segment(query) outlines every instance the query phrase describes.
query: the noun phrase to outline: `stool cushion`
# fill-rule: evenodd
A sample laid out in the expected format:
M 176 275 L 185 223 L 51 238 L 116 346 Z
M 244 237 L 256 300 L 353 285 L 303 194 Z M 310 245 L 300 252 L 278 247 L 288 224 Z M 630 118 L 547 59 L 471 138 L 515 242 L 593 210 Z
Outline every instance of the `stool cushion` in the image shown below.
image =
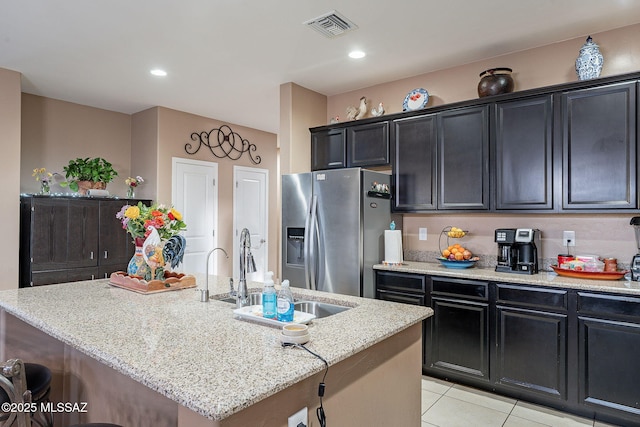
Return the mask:
M 50 387 L 52 376 L 50 369 L 43 365 L 31 363 L 24 363 L 27 387 L 31 392 L 34 400 L 38 400 L 47 392 Z

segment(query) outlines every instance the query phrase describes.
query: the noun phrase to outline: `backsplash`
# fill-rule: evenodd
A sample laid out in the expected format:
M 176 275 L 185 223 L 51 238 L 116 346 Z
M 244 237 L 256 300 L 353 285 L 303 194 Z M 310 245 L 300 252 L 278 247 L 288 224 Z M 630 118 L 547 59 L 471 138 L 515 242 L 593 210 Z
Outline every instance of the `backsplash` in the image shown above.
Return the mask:
M 440 252 L 432 251 L 406 250 L 402 252 L 405 261 L 425 262 L 437 262 L 436 259 L 441 256 Z M 495 268 L 497 262 L 497 258 L 496 254 L 473 254 L 479 257 L 479 260 L 476 264 L 477 267 L 484 268 Z M 550 267 L 552 265 L 557 265 L 557 256 L 552 258 L 542 258 L 542 266 L 538 268 L 545 271 L 552 271 Z M 618 258 L 618 270 L 624 270 L 629 269 L 631 258 L 625 260 Z

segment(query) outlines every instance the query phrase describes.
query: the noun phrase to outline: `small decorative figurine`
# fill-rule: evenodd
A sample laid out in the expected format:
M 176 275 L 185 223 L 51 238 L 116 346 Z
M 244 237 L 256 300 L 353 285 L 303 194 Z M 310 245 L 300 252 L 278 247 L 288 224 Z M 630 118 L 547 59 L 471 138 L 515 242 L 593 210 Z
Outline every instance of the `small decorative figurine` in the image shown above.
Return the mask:
M 576 60 L 575 67 L 579 80 L 587 80 L 599 77 L 603 66 L 603 57 L 599 50 L 598 45 L 593 42 L 591 36 L 588 36 L 584 45 L 581 47 L 579 55 Z
M 378 117 L 384 114 L 384 109 L 383 104 L 384 103 L 380 102 L 377 108 L 372 108 L 371 111 L 371 115 L 375 117 Z
M 360 97 L 360 104 L 358 108 L 351 106 L 347 107 L 346 112 L 348 120 L 357 120 L 364 117 L 367 112 L 366 97 Z
M 339 123 L 340 119 L 340 117 L 339 116 L 335 116 L 330 119 L 330 124 L 334 124 Z

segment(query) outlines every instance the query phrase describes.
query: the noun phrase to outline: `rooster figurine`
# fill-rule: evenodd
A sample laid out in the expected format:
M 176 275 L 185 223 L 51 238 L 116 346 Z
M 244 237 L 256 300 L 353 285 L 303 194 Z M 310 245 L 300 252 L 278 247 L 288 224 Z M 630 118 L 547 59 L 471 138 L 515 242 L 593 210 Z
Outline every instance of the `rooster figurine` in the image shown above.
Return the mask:
M 384 114 L 384 109 L 383 104 L 381 101 L 376 109 L 375 107 L 371 109 L 371 115 L 375 117 L 378 117 Z
M 367 104 L 366 97 L 360 97 L 360 104 L 358 108 L 351 106 L 347 107 L 346 112 L 348 120 L 357 120 L 364 117 L 367 112 Z

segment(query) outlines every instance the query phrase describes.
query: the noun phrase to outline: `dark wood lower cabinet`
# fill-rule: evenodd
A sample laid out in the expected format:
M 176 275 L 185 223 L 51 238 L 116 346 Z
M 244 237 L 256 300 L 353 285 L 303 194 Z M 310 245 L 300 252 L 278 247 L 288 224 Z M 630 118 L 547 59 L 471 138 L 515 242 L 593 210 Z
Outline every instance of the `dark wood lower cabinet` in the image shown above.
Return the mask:
M 567 396 L 567 315 L 546 312 L 505 307 L 497 307 L 496 325 L 497 339 L 496 382 L 505 386 L 557 399 L 565 400 Z
M 488 304 L 450 299 L 432 298 L 432 305 L 434 315 L 431 320 L 432 330 L 429 369 L 454 374 L 457 379 L 461 375 L 489 381 L 489 343 Z
M 506 283 L 490 283 L 473 280 L 384 271 L 376 272 L 377 298 L 399 302 L 421 303 L 433 308 L 435 314 L 424 321 L 423 373 L 554 408 L 615 425 L 640 426 L 640 296 L 580 291 L 573 289 Z

